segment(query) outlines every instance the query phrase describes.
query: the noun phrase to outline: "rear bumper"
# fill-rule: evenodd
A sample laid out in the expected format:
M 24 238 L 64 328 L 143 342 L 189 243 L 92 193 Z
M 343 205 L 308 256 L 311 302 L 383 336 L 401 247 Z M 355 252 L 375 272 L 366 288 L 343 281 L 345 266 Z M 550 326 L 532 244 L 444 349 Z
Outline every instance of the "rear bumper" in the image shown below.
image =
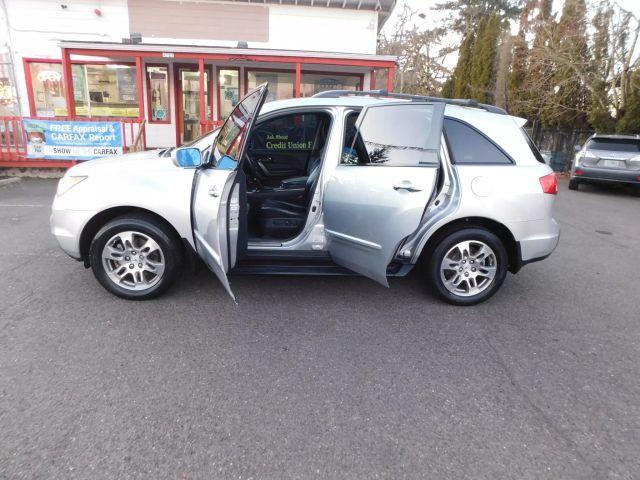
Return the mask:
M 597 182 L 632 183 L 640 184 L 640 170 L 612 169 L 606 169 L 604 168 L 579 166 L 574 168 L 571 175 L 571 179 L 582 181 Z M 580 171 L 583 173 L 577 176 L 575 171 Z
M 510 271 L 516 273 L 524 265 L 545 259 L 552 254 L 559 242 L 560 234 L 560 229 L 554 218 L 527 222 L 520 222 L 515 225 L 511 225 L 513 231 L 517 231 L 519 240 L 515 243 L 517 248 L 515 265 L 510 265 Z

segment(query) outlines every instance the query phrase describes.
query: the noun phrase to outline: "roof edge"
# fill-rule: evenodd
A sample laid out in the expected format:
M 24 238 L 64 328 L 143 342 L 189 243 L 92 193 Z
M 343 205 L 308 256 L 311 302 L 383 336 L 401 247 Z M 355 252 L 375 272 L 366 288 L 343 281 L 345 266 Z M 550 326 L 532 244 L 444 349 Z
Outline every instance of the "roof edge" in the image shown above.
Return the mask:
M 57 43 L 60 48 L 79 50 L 112 50 L 138 52 L 208 54 L 234 54 L 240 56 L 244 55 L 319 58 L 355 60 L 368 60 L 393 63 L 397 62 L 397 57 L 392 55 L 364 54 L 340 52 L 311 51 L 250 48 L 223 47 L 217 46 L 203 46 L 179 44 L 156 44 L 148 43 L 130 44 L 110 42 L 68 41 L 64 40 Z

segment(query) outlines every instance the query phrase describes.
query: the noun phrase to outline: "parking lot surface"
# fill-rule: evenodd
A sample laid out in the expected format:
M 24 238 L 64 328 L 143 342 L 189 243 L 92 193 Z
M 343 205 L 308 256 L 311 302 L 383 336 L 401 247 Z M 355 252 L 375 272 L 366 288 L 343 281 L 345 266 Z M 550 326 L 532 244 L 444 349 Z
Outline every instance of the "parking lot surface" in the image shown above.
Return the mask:
M 147 302 L 128 302 L 108 294 L 80 264 L 62 254 L 49 232 L 48 219 L 55 181 L 29 180 L 0 189 L 0 479 L 148 479 L 461 478 L 640 478 L 640 230 L 640 198 L 624 190 L 585 185 L 575 193 L 562 184 L 555 214 L 563 229 L 559 247 L 549 259 L 525 267 L 518 275 L 509 275 L 502 289 L 488 302 L 472 308 L 451 307 L 435 299 L 417 271 L 403 279 L 391 279 L 389 290 L 360 277 L 292 277 L 236 276 L 230 279 L 240 304 L 236 307 L 209 271 L 184 278 L 162 298 Z

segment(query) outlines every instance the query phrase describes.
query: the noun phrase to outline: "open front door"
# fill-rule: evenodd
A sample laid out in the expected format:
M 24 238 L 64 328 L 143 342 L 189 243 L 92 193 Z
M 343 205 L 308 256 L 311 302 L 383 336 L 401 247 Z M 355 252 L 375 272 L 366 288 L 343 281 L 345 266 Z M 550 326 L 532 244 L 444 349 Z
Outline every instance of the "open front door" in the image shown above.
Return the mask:
M 197 252 L 221 282 L 235 302 L 235 297 L 231 289 L 226 275 L 229 269 L 234 266 L 238 252 L 246 241 L 246 231 L 242 223 L 246 221 L 246 215 L 242 215 L 246 201 L 246 195 L 241 166 L 247 140 L 255 119 L 266 97 L 268 85 L 264 84 L 249 92 L 235 108 L 225 122 L 216 138 L 210 157 L 210 162 L 196 171 L 192 201 L 192 226 Z
M 417 229 L 436 184 L 439 165 L 439 155 L 445 104 L 406 102 L 377 105 L 363 109 L 353 130 L 346 129 L 344 152 L 339 165 L 335 169 L 325 188 L 323 204 L 325 229 L 330 238 L 329 249 L 332 258 L 336 263 L 388 286 L 386 271 L 401 241 Z

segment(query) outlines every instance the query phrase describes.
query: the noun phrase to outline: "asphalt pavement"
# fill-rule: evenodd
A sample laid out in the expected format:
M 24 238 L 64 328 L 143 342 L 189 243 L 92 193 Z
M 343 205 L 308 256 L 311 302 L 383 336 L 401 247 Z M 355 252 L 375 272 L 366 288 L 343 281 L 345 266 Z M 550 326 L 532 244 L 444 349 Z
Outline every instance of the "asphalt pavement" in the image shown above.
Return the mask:
M 49 232 L 48 219 L 55 181 L 29 180 L 0 188 L 0 479 L 377 479 L 513 479 L 640 478 L 640 262 L 640 197 L 626 190 L 589 186 L 570 192 L 562 182 L 556 212 L 563 232 L 558 249 L 549 259 L 524 267 L 518 275 L 509 274 L 502 289 L 488 302 L 472 308 L 452 307 L 436 299 L 417 271 L 403 279 L 391 279 L 389 290 L 361 277 L 296 277 L 232 276 L 231 283 L 240 303 L 236 307 L 209 271 L 185 277 L 162 298 L 147 302 L 128 302 L 108 294 L 83 267 L 60 251 Z

